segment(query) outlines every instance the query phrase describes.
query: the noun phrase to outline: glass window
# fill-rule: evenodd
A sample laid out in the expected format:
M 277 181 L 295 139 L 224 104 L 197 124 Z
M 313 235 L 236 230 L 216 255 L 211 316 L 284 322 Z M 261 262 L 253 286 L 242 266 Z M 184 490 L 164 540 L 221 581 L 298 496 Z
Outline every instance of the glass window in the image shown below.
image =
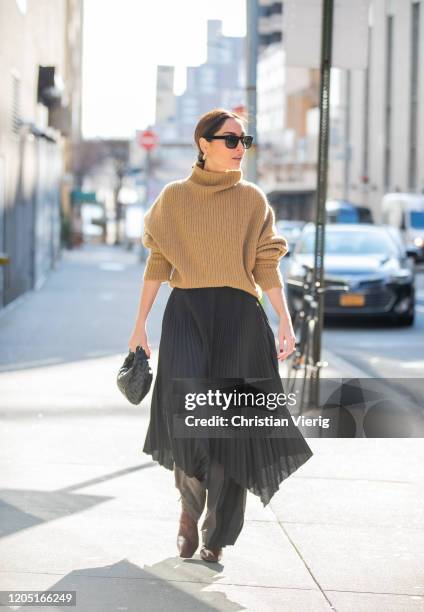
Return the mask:
M 412 228 L 423 229 L 424 227 L 424 211 L 416 211 L 412 210 L 411 212 L 410 210 L 410 224 Z
M 341 209 L 338 214 L 338 222 L 343 223 L 357 223 L 359 222 L 358 213 L 356 210 L 350 209 L 352 210 L 346 209 Z
M 332 231 L 325 234 L 325 255 L 369 255 L 398 256 L 398 251 L 396 246 L 390 236 L 384 232 L 366 232 L 350 233 L 344 232 Z M 315 232 L 309 232 L 300 240 L 298 254 L 310 254 L 314 253 L 315 237 Z

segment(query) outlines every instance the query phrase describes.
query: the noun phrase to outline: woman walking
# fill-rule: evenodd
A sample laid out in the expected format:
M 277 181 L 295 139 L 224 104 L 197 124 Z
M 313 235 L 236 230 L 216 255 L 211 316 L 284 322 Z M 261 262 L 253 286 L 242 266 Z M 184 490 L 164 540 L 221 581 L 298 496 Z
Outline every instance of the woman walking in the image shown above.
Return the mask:
M 144 273 L 144 280 L 136 323 L 128 345 L 131 350 L 141 344 L 149 357 L 151 349 L 146 330 L 147 317 L 162 282 L 168 282 L 172 289 L 163 314 L 157 372 L 152 393 L 150 420 L 143 450 L 162 466 L 174 471 L 175 484 L 181 495 L 181 511 L 177 542 L 180 557 L 191 558 L 199 546 L 198 522 L 206 504 L 206 514 L 201 526 L 202 544 L 200 555 L 204 561 L 219 562 L 224 547 L 235 543 L 243 526 L 247 489 L 259 497 L 264 505 L 268 504 L 282 482 L 309 459 L 313 453 L 284 406 L 273 412 L 289 418 L 283 437 L 247 434 L 222 437 L 201 434 L 199 429 L 183 435 L 176 430 L 181 405 L 177 391 L 178 383 L 194 392 L 205 379 L 255 379 L 267 382 L 267 388 L 284 394 L 277 362 L 286 358 L 295 348 L 295 337 L 285 298 L 279 262 L 288 250 L 286 239 L 275 234 L 275 217 L 264 193 L 256 184 L 243 179 L 241 164 L 245 150 L 252 144 L 252 137 L 245 134 L 243 117 L 221 108 L 203 114 L 196 127 L 194 137 L 199 153 L 189 177 L 167 184 L 145 215 L 143 243 L 150 251 Z M 260 301 L 262 290 L 266 292 L 279 317 L 279 351 L 277 355 L 274 335 Z

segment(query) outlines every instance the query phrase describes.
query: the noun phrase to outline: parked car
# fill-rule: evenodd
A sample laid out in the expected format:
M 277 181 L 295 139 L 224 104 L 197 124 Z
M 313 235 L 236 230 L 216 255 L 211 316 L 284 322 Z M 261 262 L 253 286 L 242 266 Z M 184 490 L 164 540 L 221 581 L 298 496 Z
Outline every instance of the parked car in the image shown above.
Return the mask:
M 340 199 L 326 200 L 326 219 L 327 223 L 373 223 L 373 219 L 371 211 L 368 207 L 352 203 L 352 202 Z
M 410 257 L 413 263 L 418 260 L 418 248 L 414 246 L 407 245 L 404 233 L 399 229 L 393 226 L 385 224 L 381 224 L 390 234 L 395 240 L 401 249 L 405 250 L 408 257 Z
M 382 222 L 398 229 L 402 232 L 407 248 L 411 254 L 415 252 L 415 257 L 417 261 L 424 261 L 424 195 L 394 192 L 387 194 L 382 199 Z
M 361 316 L 382 317 L 402 325 L 412 325 L 414 321 L 415 297 L 415 276 L 413 264 L 404 247 L 385 226 L 370 224 L 328 224 L 325 231 L 324 280 L 326 285 L 349 285 L 349 292 L 335 289 L 326 292 L 324 302 L 324 314 L 345 317 Z M 304 279 L 304 269 L 301 264 L 314 265 L 315 224 L 309 223 L 302 229 L 302 234 L 292 255 L 287 272 L 288 305 L 292 314 L 301 308 L 301 287 L 297 284 Z
M 290 255 L 294 249 L 297 242 L 301 234 L 301 231 L 306 222 L 299 220 L 277 220 L 276 225 L 277 233 L 282 236 L 288 241 L 289 249 L 287 255 Z

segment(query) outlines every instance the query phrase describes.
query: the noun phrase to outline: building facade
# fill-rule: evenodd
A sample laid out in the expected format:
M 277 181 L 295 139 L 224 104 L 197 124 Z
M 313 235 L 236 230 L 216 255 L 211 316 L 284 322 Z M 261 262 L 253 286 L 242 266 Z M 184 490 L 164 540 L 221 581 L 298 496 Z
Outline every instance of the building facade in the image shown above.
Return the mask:
M 3 85 L 0 95 L 0 250 L 4 255 L 5 264 L 0 267 L 0 308 L 29 290 L 40 286 L 60 256 L 61 236 L 61 194 L 65 155 L 64 148 L 66 140 L 80 128 L 72 125 L 72 111 L 80 106 L 74 81 L 67 89 L 64 79 L 68 74 L 68 55 L 73 45 L 81 45 L 79 36 L 68 39 L 69 27 L 80 29 L 81 8 L 79 0 L 3 0 L 0 4 L 0 37 L 2 48 L 0 63 Z
M 278 218 L 312 218 L 313 210 L 313 196 L 316 180 L 316 150 L 315 152 L 317 107 L 319 103 L 319 72 L 315 69 L 287 66 L 284 33 L 285 27 L 284 2 L 272 2 L 268 0 L 260 0 L 258 22 L 259 48 L 257 71 L 257 128 L 259 148 L 258 163 L 258 178 L 273 204 Z
M 354 70 L 340 70 L 340 100 L 333 112 L 341 118 L 344 140 L 344 151 L 340 150 L 334 161 L 334 171 L 330 178 L 330 189 L 333 197 L 343 197 L 371 208 L 377 221 L 381 221 L 381 198 L 386 193 L 396 191 L 416 193 L 424 193 L 424 3 L 419 0 L 372 0 L 368 31 L 369 41 L 368 67 L 366 71 Z
M 370 207 L 377 222 L 381 221 L 381 202 L 383 194 L 394 191 L 424 193 L 424 5 L 423 0 L 371 0 L 368 19 L 368 58 L 366 70 L 332 68 L 331 77 L 328 197 L 344 199 Z M 307 197 L 315 190 L 319 116 L 319 70 L 287 66 L 285 57 L 285 29 L 284 2 L 276 4 L 266 0 L 260 0 L 259 32 L 261 43 L 258 65 L 258 104 L 259 174 L 268 191 L 275 199 L 289 201 L 292 193 Z M 280 206 L 281 216 L 295 218 L 296 208 Z M 313 209 L 307 218 L 313 219 Z
M 234 108 L 245 104 L 246 68 L 246 37 L 227 37 L 222 34 L 222 22 L 218 20 L 208 20 L 207 25 L 207 61 L 199 66 L 192 66 L 187 68 L 186 90 L 180 95 L 174 95 L 173 90 L 173 66 L 158 66 L 156 118 L 155 129 L 166 136 L 165 140 L 189 144 L 193 142 L 194 128 L 200 116 L 215 107 Z

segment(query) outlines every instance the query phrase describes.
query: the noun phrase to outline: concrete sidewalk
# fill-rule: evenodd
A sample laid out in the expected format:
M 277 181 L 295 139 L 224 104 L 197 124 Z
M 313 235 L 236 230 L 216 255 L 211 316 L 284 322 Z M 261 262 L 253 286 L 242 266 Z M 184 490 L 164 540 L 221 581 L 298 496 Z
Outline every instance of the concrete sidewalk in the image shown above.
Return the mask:
M 424 448 L 421 439 L 308 439 L 315 455 L 286 482 L 265 509 L 255 496 L 248 496 L 245 526 L 235 546 L 226 548 L 221 564 L 208 565 L 196 557 L 183 561 L 177 556 L 175 543 L 180 504 L 171 473 L 153 462 L 141 452 L 148 420 L 150 393 L 141 406 L 133 407 L 121 396 L 115 384 L 116 372 L 123 359 L 136 312 L 143 270 L 132 254 L 113 247 L 84 247 L 81 251 L 65 252 L 63 260 L 42 288 L 17 301 L 0 315 L 0 413 L 3 420 L 0 435 L 0 590 L 77 590 L 77 612 L 230 610 L 308 612 L 335 610 L 339 612 L 406 612 L 424 609 L 424 491 L 422 483 Z M 152 364 L 155 370 L 162 314 L 170 288 L 163 284 L 149 318 L 149 341 L 155 348 Z

